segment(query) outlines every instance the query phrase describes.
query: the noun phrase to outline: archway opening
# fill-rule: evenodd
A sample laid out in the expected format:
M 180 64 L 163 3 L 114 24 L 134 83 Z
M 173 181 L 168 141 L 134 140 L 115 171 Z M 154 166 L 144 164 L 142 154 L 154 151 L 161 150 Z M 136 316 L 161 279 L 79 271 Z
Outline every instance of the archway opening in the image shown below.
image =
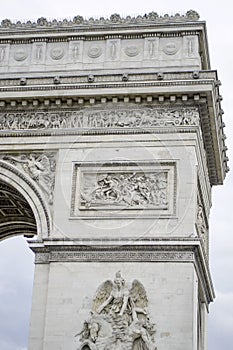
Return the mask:
M 0 240 L 5 238 L 14 236 L 19 235 L 23 235 L 28 238 L 32 237 L 37 234 L 37 230 L 36 221 L 32 210 L 25 198 L 21 194 L 20 192 L 13 187 L 3 182 L 0 182 Z
M 23 195 L 18 190 L 8 183 L 1 181 L 0 184 L 0 275 L 1 284 L 0 291 L 0 312 L 1 316 L 0 325 L 0 349 L 10 350 L 21 349 L 27 349 L 32 296 L 32 292 L 34 271 L 34 253 L 29 249 L 26 238 L 31 238 L 37 235 L 37 226 L 35 217 L 29 204 Z
M 0 279 L 1 283 L 0 290 L 0 349 L 9 350 L 21 349 L 26 350 L 28 342 L 30 317 L 31 311 L 32 295 L 34 271 L 34 253 L 29 248 L 26 239 L 21 236 L 15 236 L 1 241 L 0 246 Z

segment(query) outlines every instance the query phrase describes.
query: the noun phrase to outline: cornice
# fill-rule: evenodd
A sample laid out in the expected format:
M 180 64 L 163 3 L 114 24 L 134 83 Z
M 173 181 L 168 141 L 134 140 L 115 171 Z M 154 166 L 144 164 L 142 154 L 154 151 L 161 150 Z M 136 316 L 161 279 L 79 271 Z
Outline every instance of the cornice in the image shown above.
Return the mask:
M 126 94 L 126 89 L 130 95 L 136 96 L 153 94 L 157 93 L 157 95 L 169 94 L 175 96 L 183 94 L 189 95 L 194 94 L 196 95 L 212 91 L 218 83 L 216 71 L 185 72 L 165 73 L 129 73 L 124 71 L 123 73 L 97 75 L 89 74 L 81 76 L 62 76 L 29 78 L 21 76 L 17 79 L 0 79 L 0 104 L 3 108 L 9 99 L 26 99 L 31 100 L 36 95 L 37 99 L 42 97 L 46 97 L 46 101 L 54 97 L 68 99 L 72 103 L 75 99 L 83 97 L 81 94 L 88 96 L 95 99 L 104 94 L 103 90 L 108 90 L 105 94 L 116 96 Z M 220 100 L 217 102 L 220 104 Z
M 92 71 L 81 74 L 72 74 L 63 72 L 58 75 L 57 72 L 48 72 L 45 74 L 25 72 L 15 74 L 9 73 L 5 79 L 3 73 L 0 79 L 0 89 L 8 89 L 21 88 L 22 91 L 27 91 L 28 88 L 38 87 L 42 88 L 48 85 L 52 90 L 53 86 L 56 89 L 61 88 L 67 85 L 71 87 L 78 84 L 84 84 L 91 88 L 95 87 L 95 84 L 118 83 L 123 83 L 125 86 L 134 82 L 140 83 L 149 82 L 155 83 L 159 86 L 174 84 L 179 85 L 183 81 L 187 81 L 191 84 L 197 85 L 204 82 L 217 81 L 217 74 L 215 70 L 190 71 L 164 72 L 157 72 L 153 70 L 145 71 L 138 69 L 123 69 L 125 70 L 112 73 L 101 72 L 101 70 L 96 74 Z

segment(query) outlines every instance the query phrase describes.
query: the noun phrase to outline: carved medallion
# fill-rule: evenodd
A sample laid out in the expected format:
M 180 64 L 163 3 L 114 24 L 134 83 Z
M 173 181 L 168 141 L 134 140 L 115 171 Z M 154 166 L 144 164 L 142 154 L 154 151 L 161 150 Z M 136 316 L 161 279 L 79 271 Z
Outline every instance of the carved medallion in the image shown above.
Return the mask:
M 14 56 L 13 56 L 16 61 L 23 61 L 28 57 L 28 53 L 25 49 L 21 48 L 18 49 L 14 52 Z
M 54 47 L 52 50 L 51 48 L 50 55 L 53 60 L 59 60 L 63 58 L 65 53 L 65 50 L 61 47 Z
M 134 57 L 138 55 L 140 51 L 139 47 L 135 45 L 129 45 L 131 46 L 127 46 L 125 49 L 125 54 L 130 57 Z
M 162 49 L 165 54 L 169 55 L 173 55 L 177 53 L 179 49 L 179 45 L 178 47 L 177 43 L 173 42 L 168 42 Z
M 91 58 L 97 58 L 101 56 L 102 54 L 102 48 L 99 46 L 93 46 L 89 48 L 88 52 L 88 56 Z
M 80 336 L 79 340 L 81 343 L 80 350 L 102 350 L 107 349 L 115 350 L 119 349 L 130 350 L 157 350 L 154 340 L 155 326 L 151 321 L 148 311 L 148 298 L 144 286 L 138 280 L 134 280 L 131 286 L 123 279 L 120 272 L 117 272 L 114 281 L 108 280 L 102 283 L 99 287 L 94 298 L 92 308 L 89 319 L 84 321 L 83 328 L 76 336 Z

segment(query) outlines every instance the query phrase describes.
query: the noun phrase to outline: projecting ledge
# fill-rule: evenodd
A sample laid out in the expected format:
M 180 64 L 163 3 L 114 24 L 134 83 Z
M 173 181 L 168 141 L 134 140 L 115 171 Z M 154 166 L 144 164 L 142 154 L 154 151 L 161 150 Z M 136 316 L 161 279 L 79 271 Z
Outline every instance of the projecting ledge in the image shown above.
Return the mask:
M 134 241 L 133 239 L 125 240 L 77 240 L 49 239 L 43 241 L 32 241 L 29 243 L 30 247 L 36 254 L 35 261 L 36 264 L 45 264 L 59 262 L 64 262 L 78 263 L 83 262 L 87 263 L 106 262 L 135 262 L 142 263 L 146 262 L 155 263 L 190 263 L 194 265 L 203 294 L 203 301 L 207 305 L 212 302 L 215 296 L 212 282 L 208 266 L 207 256 L 204 252 L 201 241 L 197 238 L 179 239 L 152 239 Z

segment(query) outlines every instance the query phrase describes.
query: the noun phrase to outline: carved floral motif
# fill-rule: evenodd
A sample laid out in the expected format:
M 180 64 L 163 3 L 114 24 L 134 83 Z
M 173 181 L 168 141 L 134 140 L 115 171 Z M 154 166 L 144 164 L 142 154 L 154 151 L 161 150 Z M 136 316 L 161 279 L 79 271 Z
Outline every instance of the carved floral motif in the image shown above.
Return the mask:
M 48 154 L 29 153 L 31 154 L 26 154 L 10 156 L 11 155 L 3 156 L 3 160 L 8 161 L 18 167 L 29 175 L 39 186 L 46 195 L 48 200 L 49 204 L 53 204 L 53 193 L 55 181 L 55 168 L 56 164 L 54 154 L 46 153 Z
M 119 349 L 132 350 L 157 350 L 154 342 L 155 326 L 150 320 L 147 308 L 148 304 L 147 294 L 143 285 L 138 280 L 134 280 L 131 287 L 128 286 L 118 271 L 114 281 L 107 280 L 101 284 L 96 293 L 93 303 L 90 318 L 84 321 L 83 328 L 79 334 L 81 344 L 80 349 L 101 350 L 107 349 L 115 350 Z
M 85 174 L 83 181 L 83 187 L 81 191 L 81 205 L 82 205 L 88 208 L 96 206 L 104 206 L 109 205 L 135 207 L 150 207 L 167 208 L 168 203 L 167 200 L 167 173 L 163 172 L 151 173 L 128 172 L 126 173 L 104 173 L 94 176 L 90 174 Z
M 58 111 L 51 112 L 47 111 L 31 112 L 14 112 L 0 113 L 0 129 L 5 130 L 47 129 L 87 128 L 132 128 L 145 128 L 167 126 L 172 126 L 199 125 L 199 113 L 198 108 L 192 107 L 171 109 L 173 108 L 151 108 L 147 108 L 129 109 L 125 108 L 113 109 L 90 109 L 85 109 L 77 111 L 66 111 L 62 112 Z
M 93 19 L 95 18 L 84 19 L 82 16 L 78 15 L 73 18 L 73 20 L 69 20 L 65 19 L 60 21 L 55 19 L 50 21 L 43 17 L 38 19 L 37 22 L 33 22 L 29 21 L 25 22 L 18 21 L 14 24 L 11 20 L 7 19 L 2 20 L 0 28 L 4 29 L 31 28 L 31 29 L 45 27 L 49 28 L 60 27 L 70 27 L 78 25 L 83 25 L 87 26 L 94 25 L 111 25 L 130 24 L 134 24 L 152 22 L 157 23 L 172 22 L 176 22 L 199 21 L 199 15 L 196 11 L 188 10 L 185 15 L 181 15 L 178 13 L 173 16 L 166 14 L 164 16 L 160 16 L 155 12 L 151 12 L 142 16 L 140 15 L 133 17 L 130 16 L 122 17 L 118 14 L 114 14 L 109 17 L 111 18 L 102 18 L 104 17 Z

